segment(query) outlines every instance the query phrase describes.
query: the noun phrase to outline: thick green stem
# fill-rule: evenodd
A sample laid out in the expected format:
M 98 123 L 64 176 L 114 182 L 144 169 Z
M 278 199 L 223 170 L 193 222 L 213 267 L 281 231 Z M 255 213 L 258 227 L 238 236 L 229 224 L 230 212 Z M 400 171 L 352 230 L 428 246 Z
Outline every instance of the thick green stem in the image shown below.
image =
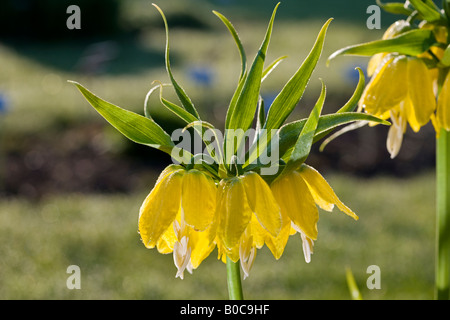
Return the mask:
M 450 132 L 442 130 L 437 141 L 437 162 L 436 169 L 437 191 L 437 209 L 436 230 L 437 234 L 436 245 L 436 290 L 435 294 L 437 300 L 445 300 L 449 299 L 450 249 Z
M 227 261 L 226 265 L 227 271 L 227 280 L 229 296 L 230 300 L 243 300 L 243 295 L 241 282 L 240 271 L 240 266 L 239 261 L 235 263 L 228 257 L 227 256 Z

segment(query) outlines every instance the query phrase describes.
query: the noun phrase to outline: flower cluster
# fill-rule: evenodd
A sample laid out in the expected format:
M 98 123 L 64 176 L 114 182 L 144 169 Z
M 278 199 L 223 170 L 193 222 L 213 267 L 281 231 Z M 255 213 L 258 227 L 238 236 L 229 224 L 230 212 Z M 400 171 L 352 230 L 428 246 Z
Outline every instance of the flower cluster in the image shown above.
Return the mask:
M 388 12 L 408 15 L 407 19 L 398 20 L 388 28 L 380 40 L 345 48 L 337 52 L 334 56 L 341 54 L 352 54 L 373 55 L 368 64 L 368 75 L 372 77 L 365 90 L 359 103 L 360 108 L 373 115 L 386 119 L 390 118 L 392 122 L 387 139 L 387 147 L 392 159 L 399 153 L 404 135 L 408 124 L 414 132 L 418 132 L 421 128 L 431 120 L 438 137 L 442 129 L 450 132 L 450 77 L 448 71 L 450 65 L 449 32 L 450 25 L 448 1 L 444 1 L 444 9 L 440 9 L 431 1 L 418 1 L 406 1 L 404 5 L 400 3 L 379 4 Z
M 229 30 L 239 50 L 242 69 L 236 90 L 229 105 L 225 121 L 225 130 L 221 140 L 214 126 L 201 118 L 195 106 L 175 78 L 170 67 L 168 26 L 163 12 L 156 6 L 164 21 L 166 28 L 166 66 L 170 80 L 181 105 L 169 101 L 160 94 L 160 103 L 185 122 L 187 126 L 182 130 L 200 136 L 206 148 L 200 152 L 189 150 L 190 143 L 175 145 L 172 138 L 153 120 L 145 102 L 145 117 L 116 106 L 98 97 L 79 84 L 74 83 L 91 105 L 120 132 L 132 141 L 158 149 L 171 155 L 174 162 L 161 173 L 155 185 L 140 208 L 138 228 L 143 244 L 148 248 L 156 248 L 162 254 L 172 253 L 177 271 L 177 277 L 183 278 L 185 270 L 192 271 L 216 248 L 220 260 L 239 261 L 246 277 L 251 269 L 257 250 L 266 245 L 276 259 L 280 259 L 290 235 L 299 233 L 303 242 L 304 259 L 309 262 L 318 233 L 319 207 L 330 212 L 335 205 L 343 212 L 353 218 L 358 219 L 355 213 L 342 203 L 324 178 L 313 168 L 305 164 L 312 145 L 341 125 L 356 122 L 389 123 L 374 116 L 354 111 L 363 91 L 365 83 L 362 71 L 358 69 L 360 78 L 357 88 L 346 104 L 334 114 L 321 115 L 327 90 L 323 83 L 320 95 L 308 118 L 284 123 L 298 103 L 321 55 L 327 29 L 332 19 L 324 24 L 308 56 L 272 102 L 266 114 L 260 91 L 261 83 L 285 57 L 280 57 L 264 68 L 264 64 L 278 4 L 273 13 L 260 48 L 250 68 L 247 68 L 246 55 L 238 35 L 230 21 L 218 12 L 214 12 Z M 147 97 L 154 91 L 166 86 L 160 83 L 149 91 Z M 254 133 L 250 140 L 247 134 L 250 130 Z M 266 154 L 277 155 L 274 159 Z M 211 133 L 216 138 L 212 142 Z
M 335 205 L 342 211 L 357 220 L 357 216 L 341 202 L 324 178 L 312 167 L 302 163 L 300 169 L 279 177 L 269 185 L 259 174 L 249 171 L 242 175 L 225 178 L 216 183 L 210 173 L 194 169 L 188 170 L 180 165 L 169 165 L 160 175 L 153 190 L 148 195 L 141 207 L 139 217 L 139 231 L 144 245 L 148 248 L 157 248 L 159 252 L 164 254 L 173 252 L 174 262 L 178 270 L 177 275 L 182 278 L 184 270 L 192 271 L 197 268 L 200 264 L 213 250 L 217 245 L 219 257 L 225 262 L 227 256 L 234 262 L 240 261 L 244 276 L 247 277 L 256 255 L 256 250 L 266 245 L 277 260 L 281 257 L 289 237 L 297 232 L 301 235 L 305 260 L 309 263 L 314 241 L 318 234 L 317 225 L 319 213 L 316 205 L 330 212 Z

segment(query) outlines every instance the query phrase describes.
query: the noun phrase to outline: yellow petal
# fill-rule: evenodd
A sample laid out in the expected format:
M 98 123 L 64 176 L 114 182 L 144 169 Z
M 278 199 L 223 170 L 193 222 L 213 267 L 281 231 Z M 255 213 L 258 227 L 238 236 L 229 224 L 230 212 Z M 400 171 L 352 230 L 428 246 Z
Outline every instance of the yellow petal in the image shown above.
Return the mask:
M 172 253 L 174 245 L 178 240 L 174 230 L 173 225 L 170 225 L 160 238 L 158 240 L 156 245 L 159 253 L 164 254 Z
M 200 171 L 193 169 L 186 172 L 183 179 L 182 190 L 182 205 L 185 223 L 197 230 L 202 231 L 206 229 L 212 222 L 216 205 L 216 186 L 214 182 L 211 178 Z
M 328 211 L 332 210 L 334 204 L 343 212 L 350 216 L 356 220 L 358 220 L 358 216 L 349 208 L 344 204 L 342 203 L 328 183 L 318 171 L 311 167 L 303 163 L 299 171 L 301 176 L 307 184 L 310 190 L 315 202 L 323 209 Z
M 210 253 L 214 250 L 215 244 L 210 242 L 209 237 L 207 231 L 199 231 L 191 230 L 189 234 L 190 240 L 192 244 L 191 259 L 191 265 L 195 270 L 207 256 L 208 257 Z
M 267 183 L 256 173 L 252 172 L 248 172 L 243 176 L 242 180 L 244 184 L 247 198 L 251 208 L 260 223 L 271 235 L 275 236 L 280 232 L 282 220 L 280 209 Z
M 401 102 L 407 96 L 407 89 L 405 81 L 407 72 L 406 58 L 395 58 L 392 56 L 388 55 L 381 66 L 366 87 L 363 93 L 360 104 L 365 108 L 368 113 L 375 115 L 381 115 Z
M 317 208 L 308 187 L 300 175 L 300 174 L 294 171 L 288 174 L 280 176 L 272 182 L 271 187 L 272 192 L 280 207 L 283 214 L 287 215 L 297 227 L 298 227 L 309 237 L 315 241 L 317 238 L 317 224 L 319 217 Z
M 412 105 L 412 109 L 408 114 L 408 121 L 413 123 L 412 128 L 418 131 L 417 127 L 419 128 L 427 123 L 436 108 L 436 102 L 433 90 L 433 80 L 429 70 L 421 59 L 413 58 L 407 58 L 408 74 L 407 80 L 408 86 L 408 94 Z
M 220 199 L 220 203 L 217 207 L 218 223 L 217 233 L 220 240 L 227 249 L 231 249 L 237 245 L 241 236 L 251 219 L 252 212 L 249 206 L 243 182 L 240 178 L 235 177 L 224 179 L 219 183 L 223 186 L 218 188 L 218 192 L 222 192 Z
M 267 234 L 265 241 L 266 244 L 269 249 L 275 258 L 276 259 L 278 260 L 282 255 L 286 246 L 290 233 L 291 225 L 289 221 L 289 223 L 284 225 L 281 230 L 279 234 L 275 237 L 274 237 L 269 234 Z
M 369 77 L 373 76 L 378 68 L 381 67 L 381 63 L 382 63 L 387 54 L 385 53 L 380 53 L 372 56 L 369 61 L 367 69 L 367 73 Z
M 167 175 L 173 173 L 173 172 L 178 170 L 183 169 L 183 167 L 179 165 L 172 164 L 168 166 L 160 173 L 160 174 L 155 184 L 156 185 L 158 185 L 161 180 Z
M 164 176 L 145 199 L 140 209 L 139 220 L 139 231 L 144 245 L 149 248 L 153 248 L 161 236 L 167 229 L 175 219 L 180 207 L 181 191 L 182 179 L 184 174 L 184 170 L 178 170 Z
M 450 131 L 450 71 L 447 75 L 438 98 L 437 115 L 437 119 L 439 126 L 443 128 L 447 131 Z

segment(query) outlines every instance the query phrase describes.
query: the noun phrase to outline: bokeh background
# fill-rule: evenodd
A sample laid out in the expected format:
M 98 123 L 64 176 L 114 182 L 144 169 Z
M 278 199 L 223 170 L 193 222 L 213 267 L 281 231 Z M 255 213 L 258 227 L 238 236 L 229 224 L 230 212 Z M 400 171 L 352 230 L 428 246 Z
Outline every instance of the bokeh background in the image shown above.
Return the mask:
M 158 174 L 172 160 L 161 152 L 129 142 L 102 119 L 67 80 L 76 80 L 109 102 L 142 114 L 145 96 L 155 80 L 168 81 L 164 65 L 164 27 L 160 16 L 148 0 L 2 0 L 0 9 L 0 299 L 227 299 L 225 265 L 216 259 L 216 251 L 191 275 L 176 280 L 172 256 L 145 249 L 136 233 L 139 206 L 153 186 Z M 344 270 L 351 267 L 364 299 L 431 299 L 433 295 L 434 265 L 435 157 L 434 132 L 430 123 L 417 134 L 407 131 L 401 152 L 395 160 L 391 160 L 385 146 L 388 127 L 366 127 L 339 137 L 322 152 L 315 146 L 307 162 L 319 170 L 328 180 L 342 200 L 361 217 L 355 222 L 337 211 L 332 213 L 321 212 L 318 241 L 310 264 L 304 263 L 300 237 L 292 237 L 282 258 L 277 262 L 267 249 L 260 250 L 249 278 L 242 282 L 247 299 L 350 299 Z M 186 90 L 205 119 L 222 129 L 227 106 L 236 85 L 240 69 L 239 55 L 228 31 L 211 11 L 217 10 L 229 18 L 238 31 L 251 61 L 257 51 L 276 1 L 240 0 L 162 0 L 156 3 L 166 12 L 170 28 L 172 68 L 176 78 Z M 350 98 L 358 79 L 357 66 L 365 70 L 368 58 L 342 56 L 326 66 L 326 57 L 341 47 L 379 38 L 396 17 L 383 12 L 381 16 L 382 30 L 368 30 L 366 8 L 376 2 L 371 0 L 347 1 L 320 0 L 314 1 L 283 0 L 279 8 L 267 59 L 271 61 L 282 55 L 289 55 L 263 84 L 262 93 L 267 102 L 272 100 L 308 54 L 323 23 L 330 17 L 335 17 L 329 29 L 322 57 L 303 98 L 292 117 L 301 118 L 309 113 L 320 91 L 320 78 L 324 79 L 328 92 L 324 113 L 334 112 Z M 150 101 L 153 118 L 169 132 L 184 125 L 155 99 Z M 73 3 L 81 8 L 81 30 L 68 30 L 66 9 Z M 66 285 L 68 265 L 78 265 L 81 270 L 81 290 L 69 290 Z M 366 285 L 369 265 L 379 265 L 381 272 L 381 290 L 369 290 Z M 165 89 L 165 95 L 172 98 L 170 89 Z

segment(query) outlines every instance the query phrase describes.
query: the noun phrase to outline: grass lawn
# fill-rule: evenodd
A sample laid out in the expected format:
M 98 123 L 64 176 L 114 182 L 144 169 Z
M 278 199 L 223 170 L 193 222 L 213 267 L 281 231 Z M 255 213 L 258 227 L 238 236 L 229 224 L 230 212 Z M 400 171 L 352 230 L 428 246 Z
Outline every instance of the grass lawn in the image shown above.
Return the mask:
M 148 250 L 140 242 L 137 232 L 137 215 L 139 207 L 147 191 L 128 195 L 88 195 L 74 194 L 49 197 L 37 203 L 18 198 L 4 199 L 0 204 L 0 299 L 227 299 L 225 265 L 216 259 L 217 251 L 213 252 L 192 275 L 186 274 L 184 280 L 176 279 L 172 255 L 159 255 L 156 250 Z M 424 174 L 407 180 L 388 178 L 367 179 L 332 176 L 327 178 L 341 199 L 359 215 L 360 219 L 356 222 L 337 211 L 330 214 L 321 210 L 319 225 L 319 238 L 310 264 L 305 263 L 301 249 L 301 242 L 298 235 L 291 237 L 284 254 L 277 262 L 266 248 L 259 251 L 249 278 L 242 282 L 246 299 L 350 299 L 345 278 L 345 267 L 351 267 L 364 299 L 433 299 L 434 261 L 434 174 Z M 70 290 L 66 287 L 67 269 L 71 265 L 79 265 L 81 272 L 81 290 Z M 381 289 L 368 290 L 366 269 L 371 265 L 378 265 L 381 271 Z

